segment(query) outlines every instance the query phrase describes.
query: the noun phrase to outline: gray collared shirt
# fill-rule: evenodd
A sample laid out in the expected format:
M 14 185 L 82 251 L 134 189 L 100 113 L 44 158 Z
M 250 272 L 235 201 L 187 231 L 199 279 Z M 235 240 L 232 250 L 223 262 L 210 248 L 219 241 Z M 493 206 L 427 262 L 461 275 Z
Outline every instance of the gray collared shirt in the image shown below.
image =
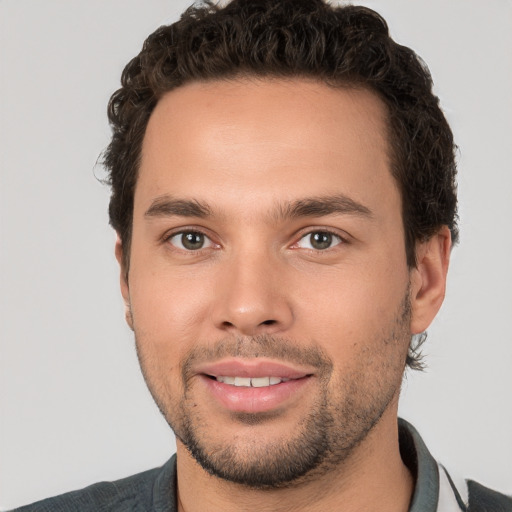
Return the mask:
M 15 509 L 15 512 L 176 512 L 176 455 L 173 455 L 166 464 L 158 468 L 112 482 L 101 482 L 86 488 Z M 415 478 L 415 488 L 409 512 L 512 512 L 512 498 L 488 489 L 473 481 L 468 481 L 457 489 L 446 470 L 435 461 L 416 429 L 405 420 L 399 419 L 400 446 L 401 456 Z

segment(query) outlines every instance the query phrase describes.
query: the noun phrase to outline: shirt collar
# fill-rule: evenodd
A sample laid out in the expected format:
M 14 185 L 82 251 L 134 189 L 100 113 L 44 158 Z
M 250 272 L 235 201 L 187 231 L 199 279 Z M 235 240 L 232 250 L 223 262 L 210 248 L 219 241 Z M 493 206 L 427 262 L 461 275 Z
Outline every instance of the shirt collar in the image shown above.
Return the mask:
M 439 498 L 439 469 L 437 463 L 430 453 L 418 432 L 412 425 L 399 417 L 398 421 L 399 429 L 399 441 L 401 456 L 413 475 L 415 482 L 415 487 L 409 512 L 436 512 Z M 156 512 L 176 512 L 176 479 L 176 454 L 161 468 L 156 480 L 153 490 L 153 507 Z
M 430 453 L 418 432 L 412 425 L 399 417 L 398 421 L 399 427 L 399 438 L 400 450 L 403 461 L 408 467 L 415 479 L 415 487 L 409 512 L 436 512 L 439 496 L 439 471 L 437 463 Z

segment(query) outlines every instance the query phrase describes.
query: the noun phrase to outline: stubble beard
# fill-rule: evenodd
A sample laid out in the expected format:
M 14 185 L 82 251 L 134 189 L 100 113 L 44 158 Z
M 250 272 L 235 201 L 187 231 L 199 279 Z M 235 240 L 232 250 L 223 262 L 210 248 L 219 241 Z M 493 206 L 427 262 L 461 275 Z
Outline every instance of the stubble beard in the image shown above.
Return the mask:
M 152 385 L 151 372 L 138 340 L 137 353 L 145 379 L 156 403 L 177 437 L 203 469 L 212 475 L 231 482 L 256 489 L 276 489 L 301 485 L 342 467 L 379 421 L 393 400 L 399 393 L 404 369 L 410 321 L 410 301 L 408 291 L 394 320 L 371 347 L 372 352 L 359 353 L 359 364 L 353 366 L 350 372 L 335 378 L 331 361 L 317 344 L 313 343 L 306 349 L 298 348 L 298 343 L 268 335 L 254 337 L 222 340 L 209 349 L 194 349 L 181 365 L 184 393 L 180 400 L 164 391 L 165 387 Z M 214 439 L 215 425 L 196 407 L 189 369 L 197 360 L 214 360 L 225 356 L 253 358 L 264 357 L 295 363 L 313 365 L 317 370 L 320 391 L 310 410 L 295 428 L 293 433 L 268 442 L 262 441 L 250 433 L 235 438 Z M 267 424 L 279 419 L 272 413 L 233 413 L 232 420 L 240 425 L 240 431 Z M 380 351 L 385 356 L 377 357 L 375 353 Z

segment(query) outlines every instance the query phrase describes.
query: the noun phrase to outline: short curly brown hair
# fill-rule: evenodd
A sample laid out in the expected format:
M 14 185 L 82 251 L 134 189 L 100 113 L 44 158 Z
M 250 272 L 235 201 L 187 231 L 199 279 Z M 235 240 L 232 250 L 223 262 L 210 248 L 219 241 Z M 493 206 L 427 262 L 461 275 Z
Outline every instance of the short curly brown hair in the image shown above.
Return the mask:
M 126 269 L 129 263 L 134 191 L 137 179 L 142 143 L 149 118 L 159 99 L 167 92 L 188 82 L 229 79 L 240 75 L 265 77 L 302 77 L 313 78 L 335 86 L 350 84 L 367 88 L 377 93 L 387 106 L 393 174 L 401 192 L 408 266 L 415 266 L 415 241 L 429 239 L 443 224 L 449 226 L 454 244 L 458 241 L 455 148 L 451 130 L 432 91 L 432 81 L 428 69 L 412 50 L 396 43 L 390 38 L 386 22 L 379 14 L 367 8 L 349 5 L 334 7 L 320 0 L 233 0 L 222 8 L 207 0 L 188 9 L 176 23 L 161 27 L 147 38 L 140 53 L 124 69 L 121 81 L 122 87 L 112 95 L 109 104 L 109 119 L 113 132 L 112 139 L 104 154 L 104 161 L 112 191 L 109 210 L 110 222 L 123 242 Z
M 189 8 L 175 24 L 161 27 L 147 38 L 140 53 L 125 66 L 121 81 L 122 87 L 112 95 L 109 105 L 109 118 L 113 132 L 112 139 L 103 156 L 112 191 L 109 210 L 110 222 L 122 240 L 125 268 L 128 270 L 134 196 L 143 139 L 148 121 L 159 99 L 167 92 L 189 82 L 228 79 L 242 76 L 261 77 L 313 78 L 333 86 L 353 85 L 370 89 L 380 97 L 387 106 L 392 167 L 391 171 L 401 191 L 407 261 L 410 268 L 415 265 L 415 242 L 430 238 L 443 225 L 450 227 L 453 243 L 458 240 L 455 149 L 451 130 L 432 91 L 432 81 L 427 67 L 411 49 L 398 44 L 391 39 L 386 22 L 379 14 L 367 8 L 349 5 L 334 7 L 321 0 L 233 0 L 222 8 L 206 0 Z

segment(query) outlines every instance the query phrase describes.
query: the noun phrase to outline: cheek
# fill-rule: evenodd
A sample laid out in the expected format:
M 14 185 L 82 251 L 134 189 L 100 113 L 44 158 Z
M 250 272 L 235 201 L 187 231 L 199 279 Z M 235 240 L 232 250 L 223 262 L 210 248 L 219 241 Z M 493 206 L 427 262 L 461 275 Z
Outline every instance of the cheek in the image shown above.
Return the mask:
M 165 410 L 169 409 L 167 404 L 174 401 L 176 396 L 181 396 L 183 389 L 180 363 L 197 336 L 194 336 L 195 316 L 188 302 L 183 300 L 183 294 L 178 286 L 159 272 L 144 271 L 140 265 L 130 274 L 130 297 L 138 356 L 145 379 L 156 402 Z
M 202 279 L 195 278 L 193 274 L 170 270 L 159 269 L 151 271 L 145 270 L 139 265 L 136 272 L 132 272 L 130 276 L 130 298 L 133 314 L 134 326 L 137 336 L 151 344 L 154 350 L 164 353 L 171 353 L 178 356 L 190 349 L 191 344 L 201 340 L 204 335 L 202 328 L 205 319 L 208 315 L 212 287 Z
M 296 302 L 298 329 L 325 346 L 339 357 L 354 350 L 364 350 L 364 346 L 371 346 L 384 336 L 401 314 L 408 283 L 408 274 L 406 268 L 384 269 L 375 264 L 366 266 L 346 265 L 342 267 L 325 269 L 313 276 L 304 274 L 297 279 L 296 294 Z

